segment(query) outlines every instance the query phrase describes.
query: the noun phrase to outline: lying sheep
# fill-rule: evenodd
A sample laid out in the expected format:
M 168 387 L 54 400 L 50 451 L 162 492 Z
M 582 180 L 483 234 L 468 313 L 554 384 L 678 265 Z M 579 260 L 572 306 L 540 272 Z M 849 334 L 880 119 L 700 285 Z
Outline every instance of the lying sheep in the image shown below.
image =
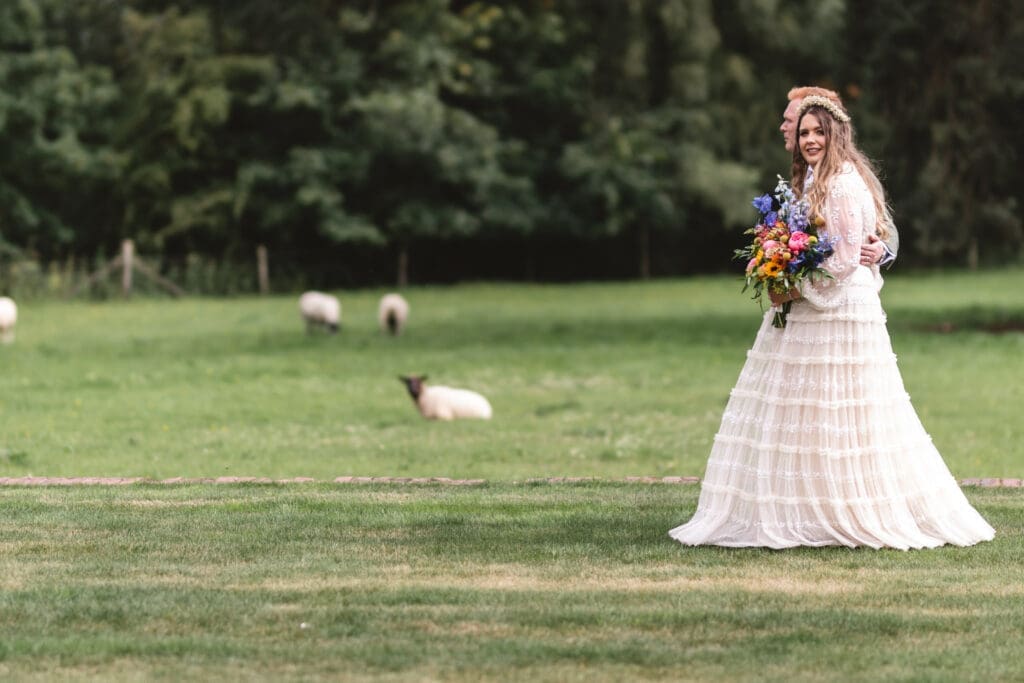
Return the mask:
M 378 310 L 378 320 L 381 330 L 396 336 L 402 332 L 409 315 L 409 304 L 400 294 L 390 293 L 381 298 Z
M 333 334 L 339 330 L 341 315 L 341 304 L 335 296 L 315 291 L 308 291 L 301 295 L 299 302 L 299 307 L 302 317 L 306 324 L 307 334 L 317 327 L 323 327 Z
M 462 418 L 491 419 L 492 409 L 486 398 L 473 391 L 442 386 L 429 386 L 425 384 L 426 376 L 400 376 L 423 418 L 447 421 Z
M 8 344 L 13 342 L 15 338 L 14 328 L 17 321 L 17 307 L 14 301 L 7 297 L 0 297 L 0 343 Z

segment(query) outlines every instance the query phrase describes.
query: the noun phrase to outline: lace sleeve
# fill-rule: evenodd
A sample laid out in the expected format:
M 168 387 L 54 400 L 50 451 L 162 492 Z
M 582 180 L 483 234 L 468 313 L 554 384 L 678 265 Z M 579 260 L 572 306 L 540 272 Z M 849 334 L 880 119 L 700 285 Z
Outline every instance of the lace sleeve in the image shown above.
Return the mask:
M 864 236 L 870 230 L 874 230 L 875 216 L 874 205 L 869 191 L 857 172 L 851 169 L 837 175 L 831 180 L 828 198 L 823 211 L 826 222 L 825 231 L 833 243 L 834 253 L 822 265 L 835 279 L 817 279 L 809 284 L 801 285 L 801 293 L 813 307 L 821 309 L 833 308 L 841 304 L 846 281 L 860 268 L 860 251 Z

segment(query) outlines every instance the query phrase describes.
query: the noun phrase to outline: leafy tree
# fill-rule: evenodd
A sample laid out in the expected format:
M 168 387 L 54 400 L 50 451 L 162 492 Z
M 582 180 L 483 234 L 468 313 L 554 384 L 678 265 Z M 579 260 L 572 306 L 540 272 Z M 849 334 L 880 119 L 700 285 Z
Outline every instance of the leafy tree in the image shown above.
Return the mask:
M 889 170 L 890 188 L 905 244 L 935 263 L 949 256 L 975 269 L 983 255 L 993 260 L 1020 253 L 1024 232 L 1020 214 L 1019 154 L 1024 113 L 1024 75 L 1019 68 L 1024 34 L 1024 10 L 1018 2 L 929 2 L 915 0 L 897 3 L 873 3 L 851 18 L 852 44 L 860 47 L 850 59 L 852 77 L 863 84 L 865 98 L 880 115 L 877 128 L 887 133 L 883 155 Z
M 415 240 L 471 236 L 479 233 L 486 219 L 509 224 L 500 205 L 503 199 L 524 189 L 507 174 L 502 161 L 507 150 L 493 127 L 446 99 L 447 91 L 463 91 L 474 69 L 458 48 L 458 39 L 469 31 L 466 16 L 448 11 L 446 1 L 391 3 L 370 15 L 343 14 L 344 25 L 364 44 L 378 46 L 367 54 L 367 72 L 374 77 L 368 91 L 352 99 L 345 108 L 360 143 L 365 146 L 370 164 L 365 178 L 353 188 L 356 204 L 398 250 L 398 284 L 408 282 L 409 252 Z
M 0 242 L 15 243 L 48 258 L 93 248 L 103 238 L 117 214 L 117 206 L 103 193 L 117 178 L 122 161 L 110 145 L 114 107 L 120 94 L 108 68 L 81 63 L 67 46 L 70 38 L 62 29 L 71 10 L 57 0 L 15 0 L 0 4 L 0 79 L 5 84 L 0 96 Z
M 397 259 L 398 280 L 409 280 L 411 253 L 451 247 L 473 254 L 509 244 L 529 262 L 552 248 L 566 260 L 576 257 L 581 244 L 636 244 L 636 272 L 645 277 L 662 266 L 676 274 L 691 266 L 684 245 L 728 243 L 707 233 L 744 224 L 751 218 L 750 197 L 790 170 L 777 128 L 787 89 L 817 83 L 840 91 L 854 115 L 861 145 L 881 163 L 903 238 L 900 260 L 991 262 L 1019 256 L 1024 237 L 1019 208 L 1024 10 L 1013 2 L 790 0 L 626 0 L 594 3 L 588 0 L 290 0 L 9 0 L 0 9 L 0 254 L 26 249 L 45 260 L 109 253 L 123 236 L 169 258 L 249 259 L 257 243 L 291 256 L 325 255 L 339 276 L 354 252 Z M 705 258 L 726 265 L 732 244 Z
M 634 0 L 612 5 L 594 5 L 592 46 L 595 51 L 591 116 L 586 139 L 567 146 L 562 167 L 575 192 L 569 212 L 587 217 L 600 231 L 636 233 L 639 247 L 639 273 L 643 278 L 651 275 L 651 235 L 660 232 L 693 232 L 705 226 L 689 223 L 686 215 L 698 207 L 710 207 L 720 214 L 724 223 L 733 225 L 749 216 L 747 208 L 755 187 L 756 169 L 720 156 L 712 143 L 717 131 L 706 111 L 711 104 L 709 60 L 719 45 L 709 2 L 698 2 Z

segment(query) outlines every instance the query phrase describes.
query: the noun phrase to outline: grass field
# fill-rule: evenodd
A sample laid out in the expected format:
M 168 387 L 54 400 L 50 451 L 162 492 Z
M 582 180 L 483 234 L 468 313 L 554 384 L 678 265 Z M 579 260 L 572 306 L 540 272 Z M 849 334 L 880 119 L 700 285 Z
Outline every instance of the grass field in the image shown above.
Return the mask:
M 377 291 L 343 292 L 344 330 L 336 337 L 304 335 L 293 296 L 265 298 L 22 303 L 16 343 L 0 350 L 0 476 L 306 476 L 329 479 L 341 475 L 446 476 L 506 480 L 542 476 L 701 475 L 728 394 L 759 323 L 758 306 L 740 294 L 734 277 L 640 284 L 556 286 L 471 286 L 409 290 L 413 313 L 407 336 L 385 339 L 376 329 Z M 908 392 L 954 474 L 962 476 L 1024 476 L 1020 448 L 1024 333 L 991 334 L 978 326 L 1024 321 L 1024 271 L 893 276 L 884 291 L 893 341 Z M 494 403 L 496 418 L 488 423 L 429 424 L 419 417 L 396 375 L 426 372 L 437 382 L 478 388 Z
M 0 349 L 0 476 L 308 476 L 324 480 L 343 475 L 444 476 L 508 480 L 544 476 L 700 475 L 726 399 L 760 319 L 756 305 L 740 294 L 736 277 L 638 283 L 561 286 L 487 285 L 412 289 L 406 292 L 414 310 L 406 336 L 386 339 L 375 328 L 376 291 L 343 292 L 344 330 L 336 337 L 304 335 L 293 297 L 85 302 L 22 302 L 17 343 Z M 1024 321 L 1024 272 L 1007 270 L 977 274 L 961 273 L 891 277 L 883 296 L 905 383 L 922 418 L 954 473 L 959 477 L 1024 476 L 1021 455 L 1024 333 L 988 333 L 982 327 Z M 396 375 L 424 371 L 438 382 L 480 389 L 496 409 L 493 421 L 434 424 L 418 418 Z
M 413 317 L 407 336 L 390 340 L 375 330 L 376 291 L 342 292 L 346 327 L 338 337 L 304 335 L 292 297 L 131 302 L 23 302 L 16 344 L 0 348 L 0 476 L 216 477 L 441 476 L 488 479 L 481 486 L 243 485 L 0 487 L 0 678 L 15 680 L 531 680 L 1008 681 L 1024 679 L 1021 559 L 1024 555 L 1022 489 L 968 489 L 968 495 L 998 532 L 992 544 L 917 552 L 803 549 L 782 552 L 681 547 L 665 532 L 692 516 L 699 487 L 605 483 L 554 485 L 513 482 L 547 476 L 700 475 L 726 399 L 760 319 L 755 306 L 739 294 L 735 277 L 665 282 L 558 286 L 490 285 L 410 289 Z M 1001 331 L 1024 322 L 1024 272 L 892 276 L 883 297 L 904 380 L 925 425 L 959 477 L 1021 477 L 1022 333 Z M 412 372 L 484 391 L 496 409 L 491 422 L 427 423 L 418 416 L 395 375 Z
M 699 487 L 625 484 L 554 485 L 494 484 L 479 487 L 309 485 L 0 488 L 0 678 L 7 680 L 149 680 L 614 681 L 1018 681 L 1024 678 L 1024 587 L 1020 582 L 1024 501 L 1019 489 L 968 489 L 968 496 L 998 531 L 995 541 L 971 547 L 904 552 L 839 549 L 747 550 L 683 547 L 667 538 L 667 530 L 692 515 Z

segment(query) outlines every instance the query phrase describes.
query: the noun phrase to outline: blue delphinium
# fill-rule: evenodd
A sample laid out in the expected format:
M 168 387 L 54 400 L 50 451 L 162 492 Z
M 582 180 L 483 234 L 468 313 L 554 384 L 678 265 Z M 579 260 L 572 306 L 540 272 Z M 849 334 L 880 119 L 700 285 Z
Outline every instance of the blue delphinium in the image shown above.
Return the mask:
M 788 204 L 789 215 L 787 222 L 791 232 L 806 230 L 809 224 L 808 211 L 809 213 L 809 207 L 806 201 L 802 200 Z
M 772 196 L 765 194 L 754 199 L 752 203 L 755 209 L 757 209 L 762 215 L 766 214 L 772 210 Z

